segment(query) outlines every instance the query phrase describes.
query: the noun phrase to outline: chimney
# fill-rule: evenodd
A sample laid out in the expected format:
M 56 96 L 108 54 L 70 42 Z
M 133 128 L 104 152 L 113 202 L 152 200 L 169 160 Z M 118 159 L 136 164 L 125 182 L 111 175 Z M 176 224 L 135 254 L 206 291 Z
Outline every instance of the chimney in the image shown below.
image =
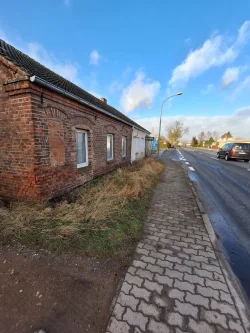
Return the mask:
M 99 99 L 106 104 L 107 104 L 107 99 L 103 97 Z

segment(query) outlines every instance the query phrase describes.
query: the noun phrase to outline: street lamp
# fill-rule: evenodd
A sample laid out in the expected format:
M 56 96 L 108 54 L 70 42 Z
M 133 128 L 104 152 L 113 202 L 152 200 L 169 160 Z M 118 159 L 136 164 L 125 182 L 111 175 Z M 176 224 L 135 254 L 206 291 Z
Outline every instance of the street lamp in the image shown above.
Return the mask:
M 158 160 L 159 158 L 159 150 L 160 142 L 161 126 L 162 110 L 164 103 L 169 99 L 173 97 L 182 95 L 182 92 L 177 92 L 179 93 L 170 96 L 166 98 L 163 102 L 161 106 L 160 118 L 159 127 L 158 145 Z

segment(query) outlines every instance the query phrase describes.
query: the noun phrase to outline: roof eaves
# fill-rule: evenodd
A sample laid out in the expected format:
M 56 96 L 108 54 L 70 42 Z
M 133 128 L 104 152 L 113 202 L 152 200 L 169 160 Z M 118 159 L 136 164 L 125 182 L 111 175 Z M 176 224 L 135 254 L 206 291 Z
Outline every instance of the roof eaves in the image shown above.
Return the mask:
M 109 116 L 110 117 L 118 120 L 132 127 L 134 127 L 138 129 L 147 133 L 151 133 L 146 130 L 131 123 L 124 120 L 125 119 L 120 118 L 97 106 L 73 94 L 46 81 L 36 76 L 30 76 L 30 81 L 46 88 L 50 90 L 55 91 L 67 97 L 77 101 L 98 111 Z

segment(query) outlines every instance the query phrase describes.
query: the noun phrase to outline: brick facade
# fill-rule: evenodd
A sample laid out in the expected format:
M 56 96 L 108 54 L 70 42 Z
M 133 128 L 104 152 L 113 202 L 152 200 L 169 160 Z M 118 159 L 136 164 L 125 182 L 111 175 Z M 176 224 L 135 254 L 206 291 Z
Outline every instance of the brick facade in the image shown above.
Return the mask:
M 0 196 L 9 199 L 34 200 L 47 199 L 64 193 L 94 178 L 104 174 L 130 162 L 131 150 L 132 126 L 128 125 L 82 105 L 59 94 L 40 87 L 30 82 L 25 73 L 0 56 L 0 142 L 1 146 L 0 161 Z M 89 162 L 87 167 L 77 168 L 76 155 L 76 129 L 81 129 L 87 131 L 88 137 L 88 152 Z M 113 161 L 107 161 L 106 134 L 114 134 L 114 157 Z M 122 136 L 127 136 L 127 152 L 126 157 L 122 157 Z

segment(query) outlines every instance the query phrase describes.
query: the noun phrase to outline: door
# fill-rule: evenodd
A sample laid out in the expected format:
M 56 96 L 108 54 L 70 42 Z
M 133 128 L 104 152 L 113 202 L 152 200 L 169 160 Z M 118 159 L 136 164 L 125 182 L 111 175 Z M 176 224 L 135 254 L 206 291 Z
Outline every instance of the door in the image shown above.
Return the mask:
M 226 155 L 228 144 L 226 144 L 221 148 L 220 155 L 221 157 L 225 157 Z

